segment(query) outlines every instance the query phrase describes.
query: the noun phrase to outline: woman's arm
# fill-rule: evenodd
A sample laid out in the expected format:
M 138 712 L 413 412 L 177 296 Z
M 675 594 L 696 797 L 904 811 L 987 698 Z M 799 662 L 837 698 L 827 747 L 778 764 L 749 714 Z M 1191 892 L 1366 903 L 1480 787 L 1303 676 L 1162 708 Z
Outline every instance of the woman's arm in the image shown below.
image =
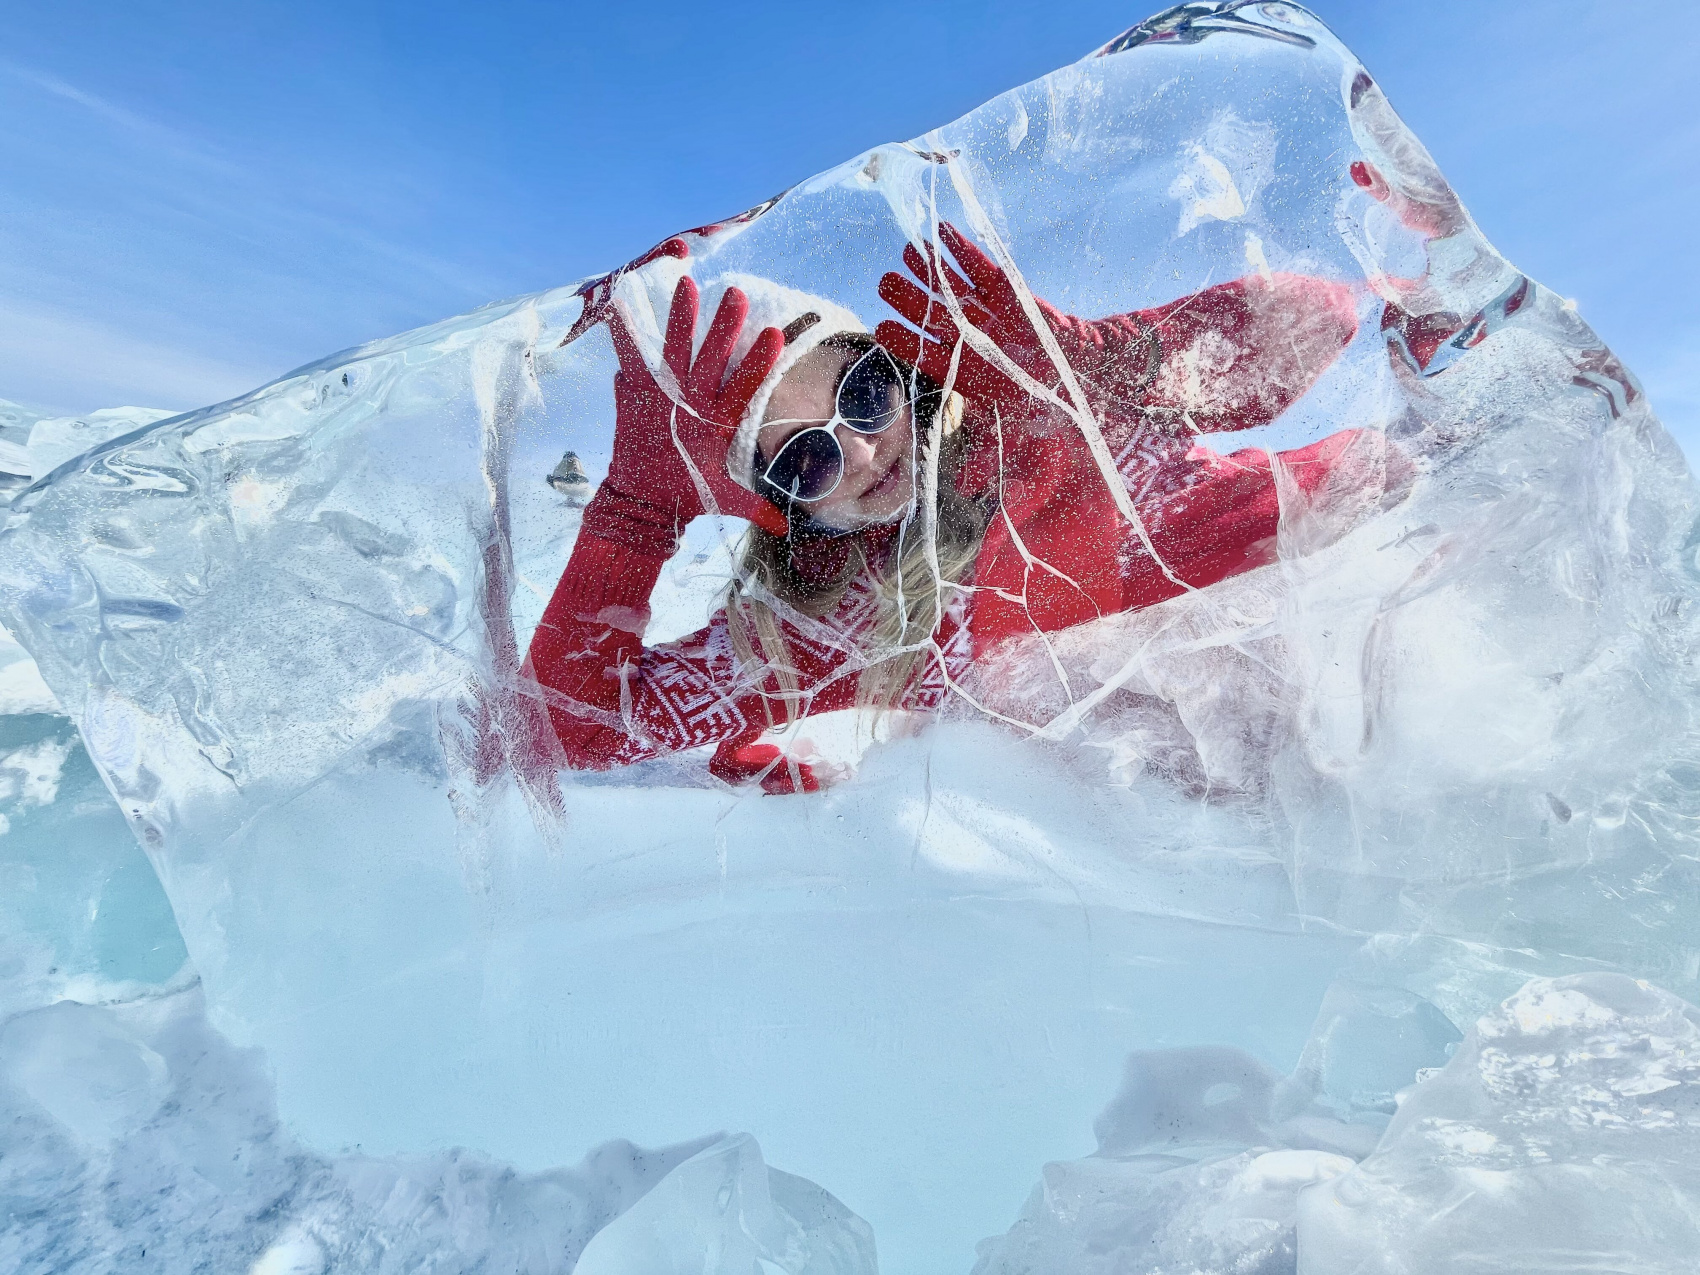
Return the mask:
M 1403 498 L 1415 473 L 1409 459 L 1377 429 L 1347 429 L 1300 448 L 1274 453 L 1254 447 L 1223 455 L 1200 445 L 1166 468 L 1141 506 L 1151 543 L 1171 573 L 1192 588 L 1201 588 L 1275 560 L 1284 499 L 1315 509 L 1338 535 L 1378 508 Z M 1184 592 L 1141 545 L 1129 544 L 1123 559 L 1122 610 L 1138 609 Z M 1276 480 L 1276 463 L 1284 472 L 1287 490 Z
M 915 280 L 891 271 L 881 281 L 880 294 L 914 329 L 888 319 L 877 328 L 880 343 L 942 383 L 956 361 L 956 384 L 977 416 L 1012 423 L 1052 417 L 1079 391 L 1115 451 L 1143 428 L 1174 437 L 1249 428 L 1267 423 L 1303 394 L 1348 344 L 1356 332 L 1354 294 L 1349 286 L 1306 276 L 1266 273 L 1221 284 L 1162 306 L 1096 320 L 1067 316 L 1037 297 L 1028 299 L 1047 330 L 1040 333 L 1008 275 L 976 245 L 946 223 L 939 234 L 964 274 L 910 246 L 903 257 Z M 997 348 L 988 354 L 963 341 L 955 310 Z
M 1016 480 L 986 536 L 975 571 L 976 597 L 971 628 L 976 650 L 983 651 L 1014 635 L 1061 629 L 1123 611 L 1136 610 L 1274 561 L 1284 497 L 1269 452 L 1251 447 L 1225 456 L 1199 443 L 1123 474 L 1146 536 L 1142 539 L 1123 518 L 1082 447 L 1065 435 L 1023 441 L 1007 468 Z M 1302 448 L 1274 454 L 1291 484 L 1288 493 L 1324 512 L 1326 524 L 1342 529 L 1364 513 L 1403 496 L 1415 472 L 1409 460 L 1377 430 L 1345 430 Z
M 603 769 L 638 758 L 627 755 L 641 746 L 629 717 L 633 677 L 639 673 L 645 652 L 641 638 L 649 618 L 649 600 L 666 559 L 650 551 L 596 534 L 588 525 L 582 528 L 567 566 L 534 633 L 527 658 L 527 670 L 544 690 L 549 714 L 569 765 L 576 769 Z M 586 511 L 587 524 L 602 495 L 600 491 Z M 671 749 L 652 746 L 647 755 Z M 691 746 L 677 739 L 672 748 Z
M 703 512 L 705 488 L 720 509 L 784 533 L 786 522 L 774 507 L 735 484 L 725 473 L 726 446 L 751 397 L 778 360 L 784 337 L 777 329 L 765 329 L 735 369 L 727 366 L 748 310 L 742 292 L 729 288 L 696 354 L 692 356 L 699 294 L 687 276 L 672 299 L 663 357 L 682 402 L 663 391 L 617 315 L 609 320 L 619 366 L 614 385 L 616 423 L 610 471 L 587 508 L 573 554 L 533 638 L 527 665 L 544 692 L 569 765 L 596 770 L 751 732 L 736 705 L 736 663 L 716 665 L 680 646 L 647 651 L 642 644 L 652 590 L 687 521 Z M 668 255 L 683 256 L 683 242 Z
M 1154 374 L 1136 378 L 1124 375 L 1125 362 L 1109 359 L 1103 373 L 1088 370 L 1112 432 L 1125 434 L 1142 425 L 1176 436 L 1242 430 L 1270 423 L 1303 395 L 1349 344 L 1357 330 L 1353 289 L 1348 285 L 1308 276 L 1280 273 L 1232 280 L 1162 306 L 1110 319 L 1078 322 L 1095 333 L 1117 333 L 1134 327 L 1151 333 L 1159 350 Z
M 642 645 L 651 594 L 666 560 L 646 548 L 603 538 L 609 529 L 595 511 L 601 492 L 592 502 L 570 560 L 533 637 L 528 658 L 530 671 L 543 688 L 551 720 L 572 769 L 602 770 L 709 744 L 719 744 L 710 771 L 730 783 L 758 780 L 770 791 L 813 790 L 818 785 L 806 764 L 785 761 L 776 747 L 755 743 L 761 733 L 792 720 L 853 705 L 859 676 L 852 660 L 854 634 L 836 641 L 823 637 L 836 626 L 824 623 L 821 634 L 806 634 L 781 621 L 786 661 L 797 689 L 789 702 L 777 699 L 778 679 L 768 668 L 747 669 L 736 654 L 724 609 L 702 630 L 676 642 L 654 647 Z

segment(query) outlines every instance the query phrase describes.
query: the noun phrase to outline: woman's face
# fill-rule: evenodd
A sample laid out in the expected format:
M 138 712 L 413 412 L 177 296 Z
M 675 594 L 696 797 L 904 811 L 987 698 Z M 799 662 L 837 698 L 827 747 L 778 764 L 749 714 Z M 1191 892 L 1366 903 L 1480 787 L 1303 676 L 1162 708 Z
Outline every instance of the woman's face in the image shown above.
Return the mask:
M 894 423 L 879 434 L 863 435 L 841 424 L 832 432 L 844 454 L 844 474 L 836 489 L 818 501 L 798 502 L 818 523 L 842 531 L 893 521 L 908 511 L 914 495 L 914 432 L 912 411 L 906 405 Z M 834 417 L 839 380 L 862 355 L 859 351 L 823 345 L 812 350 L 786 373 L 772 392 L 757 439 L 757 469 L 758 475 L 792 436 L 806 428 L 817 427 Z

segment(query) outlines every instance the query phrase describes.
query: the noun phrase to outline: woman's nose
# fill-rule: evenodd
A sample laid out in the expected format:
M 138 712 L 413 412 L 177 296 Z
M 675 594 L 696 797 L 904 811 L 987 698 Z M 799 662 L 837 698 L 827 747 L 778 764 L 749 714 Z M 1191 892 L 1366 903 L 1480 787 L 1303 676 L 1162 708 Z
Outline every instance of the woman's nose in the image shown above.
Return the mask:
M 845 456 L 846 472 L 852 472 L 867 468 L 872 465 L 875 457 L 875 439 L 848 429 L 840 429 L 837 435 Z

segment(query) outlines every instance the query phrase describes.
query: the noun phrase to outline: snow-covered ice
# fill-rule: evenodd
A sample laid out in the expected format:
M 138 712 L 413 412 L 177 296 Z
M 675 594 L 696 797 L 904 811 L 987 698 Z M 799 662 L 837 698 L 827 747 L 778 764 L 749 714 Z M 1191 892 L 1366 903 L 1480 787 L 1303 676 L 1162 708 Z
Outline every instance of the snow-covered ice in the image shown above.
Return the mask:
M 0 731 L 0 1266 L 27 1271 L 339 1271 L 1234 1272 L 1688 1270 L 1695 1244 L 1697 1044 L 1700 580 L 1692 477 L 1634 380 L 1569 305 L 1497 254 L 1351 53 L 1297 4 L 1189 3 L 913 142 L 874 148 L 746 216 L 689 233 L 692 269 L 762 274 L 881 320 L 878 280 L 944 219 L 999 247 L 1034 296 L 1086 317 L 1167 303 L 1228 279 L 1307 274 L 1350 286 L 1358 332 L 1318 382 L 1273 423 L 1213 444 L 1288 449 L 1355 427 L 1396 445 L 1416 475 L 1396 500 L 1343 483 L 1306 492 L 1285 469 L 1271 563 L 1155 605 L 1016 643 L 974 667 L 939 714 L 809 718 L 787 740 L 838 781 L 815 795 L 772 797 L 714 780 L 703 748 L 609 772 L 558 771 L 538 745 L 541 713 L 519 665 L 583 512 L 545 481 L 569 447 L 596 481 L 609 464 L 614 356 L 604 327 L 579 324 L 610 292 L 594 280 L 510 301 L 327 359 L 230 403 L 171 418 L 137 408 L 57 420 L 0 404 Z M 735 520 L 701 518 L 662 576 L 649 641 L 699 628 L 731 577 Z M 1202 414 L 1224 353 L 1202 340 L 1161 370 Z M 1380 200 L 1349 174 L 1359 159 L 1386 181 Z
M 0 1108 L 7 1130 L 0 1175 L 7 1211 L 0 1256 L 7 1270 L 247 1270 L 259 1275 L 307 1275 L 311 1272 L 517 1270 L 542 1272 L 694 1269 L 657 1260 L 670 1242 L 683 1253 L 715 1245 L 750 1269 L 759 1256 L 797 1275 L 850 1275 L 871 1270 L 872 1242 L 865 1225 L 819 1188 L 768 1169 L 750 1137 L 710 1137 L 650 1152 L 621 1141 L 596 1147 L 575 1167 L 528 1174 L 464 1151 L 384 1160 L 355 1154 L 327 1157 L 305 1148 L 281 1128 L 259 1055 L 237 1049 L 207 1026 L 197 990 L 107 1006 L 64 1001 L 15 1015 L 0 1030 Z

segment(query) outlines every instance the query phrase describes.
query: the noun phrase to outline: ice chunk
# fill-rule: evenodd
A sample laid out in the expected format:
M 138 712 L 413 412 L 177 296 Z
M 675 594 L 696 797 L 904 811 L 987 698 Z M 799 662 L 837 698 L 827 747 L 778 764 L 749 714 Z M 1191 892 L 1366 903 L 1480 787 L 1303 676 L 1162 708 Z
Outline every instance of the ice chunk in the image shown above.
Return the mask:
M 1345 979 L 1329 988 L 1294 1076 L 1296 1090 L 1338 1118 L 1355 1123 L 1366 1122 L 1378 1126 L 1396 1110 L 1398 1096 L 1420 1072 L 1443 1066 L 1462 1035 L 1454 1024 L 1435 1004 L 1407 990 Z
M 34 467 L 29 457 L 28 446 L 31 426 L 47 414 L 0 398 L 0 499 L 9 499 L 28 485 L 34 475 Z
M 793 1275 L 860 1275 L 875 1269 L 869 1229 L 812 1182 L 765 1167 L 750 1138 L 709 1138 L 652 1151 L 617 1141 L 594 1149 L 577 1167 L 525 1173 L 464 1151 L 403 1158 L 314 1154 L 280 1127 L 261 1059 L 253 1052 L 234 1049 L 206 1024 L 198 991 L 99 1007 L 64 1001 L 0 1023 L 0 1186 L 9 1205 L 0 1223 L 0 1265 L 17 1272 L 80 1269 L 174 1272 L 205 1268 L 275 1275 L 292 1272 L 500 1269 L 534 1275 L 675 1269 L 646 1260 L 673 1236 L 696 1263 L 678 1269 L 750 1272 L 759 1258 Z M 726 1264 L 704 1266 L 703 1252 L 719 1252 Z
M 618 1137 L 677 1147 L 711 1129 L 739 1129 L 868 1221 L 892 1270 L 947 1270 L 1015 1215 L 1040 1163 L 1061 1164 L 1057 1200 L 1087 1199 L 1101 1178 L 1146 1201 L 1128 1215 L 1184 1263 L 1289 1259 L 1293 1200 L 1369 1145 L 1417 1074 L 1444 1065 L 1456 1032 L 1530 979 L 1606 970 L 1700 996 L 1693 941 L 1700 786 L 1700 599 L 1693 480 L 1634 379 L 1571 308 L 1497 254 L 1358 60 L 1298 5 L 1210 1 L 1172 8 L 1084 59 L 910 142 L 879 146 L 743 215 L 688 231 L 614 271 L 328 358 L 230 403 L 145 426 L 39 474 L 11 416 L 4 463 L 30 465 L 0 529 L 0 612 L 77 728 L 109 803 L 65 750 L 54 802 L 35 804 L 66 735 L 19 725 L 9 840 L 89 804 L 131 830 L 157 873 L 219 1032 L 265 1053 L 286 1125 L 309 1146 L 419 1159 L 452 1144 L 537 1173 Z M 5 866 L 32 945 L 15 986 L 52 990 L 53 961 L 112 932 L 75 915 L 100 893 L 90 857 L 48 855 L 44 839 Z M 811 1228 L 755 1167 L 753 1144 L 729 1144 L 685 1176 L 728 1173 L 763 1221 L 737 1230 L 681 1178 L 680 1208 L 606 1242 L 774 1246 L 766 1226 Z M 756 350 L 757 333 L 688 325 L 686 277 L 713 302 L 735 282 L 781 334 L 762 382 L 718 375 L 721 347 Z M 784 539 L 749 529 L 760 473 L 822 482 Z M 1131 1050 L 1147 1060 L 1097 1158 L 1083 1135 Z M 336 1261 L 330 1228 L 301 1223 L 266 1260 L 278 1268 Z M 1210 1086 L 1157 1075 L 1157 1049 L 1212 1048 Z M 582 510 L 547 481 L 570 449 L 596 493 Z M 1164 1112 L 1187 1123 L 1181 1163 L 1147 1161 Z M 665 567 L 672 519 L 702 510 Z M 224 1165 L 262 1196 L 275 1179 Z M 90 1128 L 128 1129 L 122 1102 Z
M 170 410 L 128 406 L 97 410 L 81 417 L 45 417 L 32 424 L 27 447 L 27 457 L 33 474 L 39 478 L 68 461 L 107 441 L 178 414 Z
M 1010 1235 L 984 1244 L 974 1275 L 1016 1275 L 1029 1272 L 1078 1272 L 1082 1275 L 1114 1275 L 1133 1270 L 1156 1272 L 1231 1271 L 1254 1275 L 1285 1275 L 1298 1269 L 1294 1214 L 1298 1197 L 1305 1189 L 1334 1179 L 1351 1168 L 1354 1161 L 1338 1154 L 1309 1149 L 1244 1152 L 1186 1164 L 1091 1159 L 1047 1166 L 1043 1181 Z
M 1700 1242 L 1694 1206 L 1700 1183 L 1700 1011 L 1666 992 L 1617 974 L 1591 974 L 1531 982 L 1476 1025 L 1451 1061 L 1408 1093 L 1375 1153 L 1350 1172 L 1304 1196 L 1300 1202 L 1299 1245 L 1306 1275 L 1448 1268 L 1466 1256 L 1475 1269 L 1513 1271 L 1587 1269 L 1674 1273 L 1691 1267 Z
M 591 1239 L 574 1270 L 579 1275 L 738 1275 L 753 1271 L 783 1272 L 787 1275 L 873 1275 L 877 1270 L 873 1237 L 867 1225 L 812 1182 L 767 1168 L 753 1139 L 744 1135 L 720 1140 L 677 1166 L 634 1206 Z
M 167 1067 L 161 1056 L 103 1011 L 71 1002 L 64 1002 L 12 1019 L 0 1028 L 0 1069 L 10 1082 L 74 1134 L 80 1142 L 103 1152 L 116 1140 L 133 1133 L 156 1112 L 167 1094 Z
M 8 500 L 28 485 L 66 461 L 106 441 L 176 414 L 167 410 L 136 407 L 101 409 L 81 417 L 58 417 L 0 399 L 0 500 Z M 56 713 L 61 711 L 34 664 L 4 626 L 0 624 L 0 717 L 34 713 Z
M 20 715 L 0 715 L 0 1016 L 67 996 L 96 1000 L 135 992 L 140 984 L 160 985 L 177 977 L 187 958 L 165 892 L 78 738 L 73 724 L 61 715 L 35 711 Z
M 1450 1032 L 1431 1005 L 1346 983 L 1332 989 L 1297 1072 L 1284 1080 L 1247 1056 L 1214 1048 L 1140 1053 L 1130 1058 L 1122 1090 L 1097 1121 L 1098 1151 L 1086 1159 L 1050 1165 L 1009 1234 L 982 1244 L 978 1275 L 1025 1271 L 1213 1271 L 1338 1273 L 1442 1269 L 1459 1264 L 1504 1271 L 1591 1269 L 1660 1272 L 1684 1270 L 1696 1248 L 1694 1142 L 1700 1135 L 1700 1011 L 1670 994 L 1618 974 L 1533 980 L 1475 1025 L 1448 1062 L 1436 1057 Z M 1331 1069 L 1361 1077 L 1368 1065 L 1403 1081 L 1385 1133 L 1374 1103 L 1344 1121 L 1332 1113 L 1340 1098 L 1315 1088 Z
M 1334 1149 L 1288 1143 L 1312 1137 L 1326 1118 L 1279 1125 L 1270 1102 L 1281 1082 L 1267 1067 L 1237 1050 L 1199 1048 L 1136 1053 L 1129 1059 L 1121 1091 L 1097 1121 L 1098 1150 L 1090 1158 L 1049 1165 L 1009 1234 L 982 1244 L 974 1275 L 1014 1275 L 1018 1272 L 1230 1271 L 1269 1275 L 1294 1271 L 1297 1258 L 1296 1209 L 1301 1193 L 1353 1169 L 1355 1159 Z M 1354 1141 L 1349 1129 L 1339 1125 L 1332 1140 L 1339 1145 Z
M 34 479 L 42 477 L 65 462 L 102 443 L 177 414 L 168 410 L 131 406 L 100 409 L 82 416 L 57 416 L 0 399 L 0 498 L 9 498 Z

